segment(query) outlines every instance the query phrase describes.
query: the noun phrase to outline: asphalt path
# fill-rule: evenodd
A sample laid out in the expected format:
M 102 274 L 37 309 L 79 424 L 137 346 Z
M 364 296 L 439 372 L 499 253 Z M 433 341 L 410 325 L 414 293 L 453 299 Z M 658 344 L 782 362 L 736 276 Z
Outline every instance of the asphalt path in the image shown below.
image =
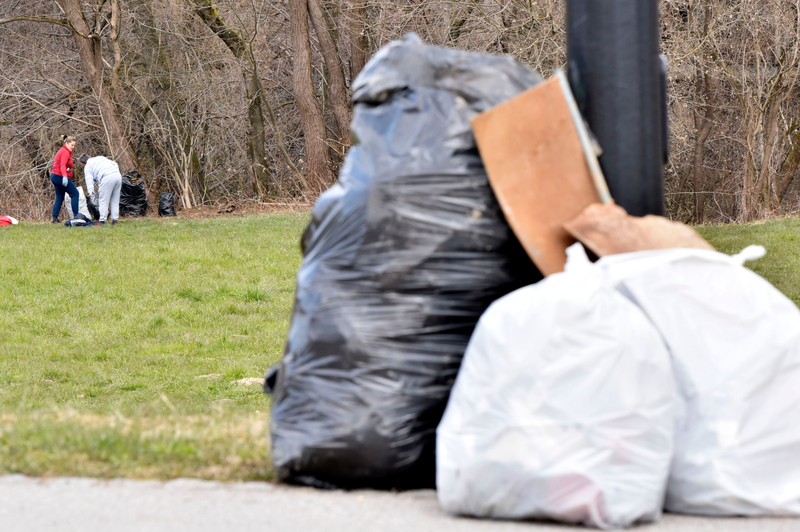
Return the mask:
M 13 475 L 0 477 L 0 532 L 128 532 L 225 531 L 298 532 L 561 532 L 586 529 L 546 523 L 491 521 L 453 517 L 440 511 L 434 490 L 426 490 L 395 493 L 368 491 L 323 491 L 264 483 L 224 483 L 183 479 L 164 482 L 150 481 L 61 478 L 41 479 Z M 666 515 L 658 524 L 635 527 L 636 532 L 800 532 L 800 518 L 706 518 Z

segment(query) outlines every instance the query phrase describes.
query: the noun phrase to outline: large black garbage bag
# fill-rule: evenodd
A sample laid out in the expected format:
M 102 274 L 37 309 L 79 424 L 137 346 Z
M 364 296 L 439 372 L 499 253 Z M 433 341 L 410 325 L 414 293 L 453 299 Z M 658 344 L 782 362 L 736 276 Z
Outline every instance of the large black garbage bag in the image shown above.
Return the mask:
M 369 63 L 354 83 L 353 143 L 336 184 L 318 198 L 302 240 L 304 259 L 298 272 L 295 302 L 285 353 L 275 378 L 271 424 L 272 459 L 278 477 L 284 481 L 327 487 L 433 487 L 435 433 L 471 333 L 479 317 L 492 301 L 515 289 L 541 278 L 504 220 L 479 157 L 468 119 L 536 84 L 541 78 L 513 59 L 426 46 L 414 34 L 386 46 Z
M 158 212 L 159 216 L 176 216 L 175 203 L 175 192 L 162 192 L 159 197 Z
M 120 216 L 129 217 L 146 216 L 148 206 L 148 202 L 143 177 L 136 170 L 129 170 L 123 174 L 119 206 Z

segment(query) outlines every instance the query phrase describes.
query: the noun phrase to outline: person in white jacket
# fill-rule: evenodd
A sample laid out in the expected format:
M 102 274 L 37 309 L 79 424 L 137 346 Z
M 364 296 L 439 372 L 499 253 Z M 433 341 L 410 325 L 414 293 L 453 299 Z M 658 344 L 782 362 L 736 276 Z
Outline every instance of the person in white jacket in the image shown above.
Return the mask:
M 119 206 L 122 178 L 117 163 L 103 156 L 90 157 L 86 154 L 82 154 L 79 158 L 79 162 L 84 165 L 84 176 L 87 189 L 91 199 L 95 200 L 95 184 L 98 184 L 98 206 L 100 213 L 100 223 L 105 224 L 110 211 L 112 224 L 116 224 L 119 219 Z

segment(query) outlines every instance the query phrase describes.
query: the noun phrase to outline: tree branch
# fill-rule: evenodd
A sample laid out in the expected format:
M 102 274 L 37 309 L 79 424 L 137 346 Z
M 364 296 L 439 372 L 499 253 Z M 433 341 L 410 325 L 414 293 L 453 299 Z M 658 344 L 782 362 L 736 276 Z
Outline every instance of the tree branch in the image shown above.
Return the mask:
M 238 60 L 246 60 L 247 49 L 243 38 L 237 31 L 226 24 L 213 0 L 187 0 L 195 12 L 205 23 L 224 43 Z
M 24 21 L 53 24 L 65 27 L 72 30 L 70 24 L 65 20 L 50 17 L 34 16 L 27 16 L 21 15 L 0 19 L 0 24 L 4 24 L 19 21 Z

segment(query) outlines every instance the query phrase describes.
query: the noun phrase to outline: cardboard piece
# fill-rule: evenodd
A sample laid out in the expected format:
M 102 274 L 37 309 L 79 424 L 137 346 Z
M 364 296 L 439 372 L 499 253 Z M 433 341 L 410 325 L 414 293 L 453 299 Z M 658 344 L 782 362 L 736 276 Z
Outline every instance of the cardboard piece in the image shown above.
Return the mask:
M 603 205 L 599 204 L 590 205 L 575 219 L 565 224 L 565 229 L 575 238 L 599 257 L 615 254 L 648 250 L 676 248 L 692 248 L 714 250 L 712 246 L 690 227 L 678 222 L 674 222 L 660 216 L 649 215 L 642 217 L 632 217 L 621 207 L 613 203 Z
M 564 229 L 564 224 L 576 218 L 588 205 L 607 200 L 607 189 L 600 173 L 601 185 L 597 185 L 599 165 L 592 174 L 590 165 L 596 153 L 588 154 L 585 149 L 587 136 L 573 100 L 562 73 L 479 115 L 471 121 L 479 150 L 488 174 L 490 183 L 508 222 L 526 251 L 544 276 L 563 271 L 566 261 L 566 248 L 576 240 Z M 576 126 L 575 115 L 579 122 Z

